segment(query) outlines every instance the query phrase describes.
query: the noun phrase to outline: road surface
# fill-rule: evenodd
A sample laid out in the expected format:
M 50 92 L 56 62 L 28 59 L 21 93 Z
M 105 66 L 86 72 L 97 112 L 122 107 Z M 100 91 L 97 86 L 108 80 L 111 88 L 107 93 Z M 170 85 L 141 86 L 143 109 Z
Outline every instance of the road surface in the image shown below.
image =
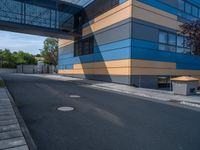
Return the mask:
M 14 98 L 21 114 L 24 119 L 39 150 L 200 150 L 200 112 L 150 101 L 145 100 L 142 98 L 132 97 L 107 91 L 89 88 L 84 86 L 84 84 L 74 82 L 53 80 L 27 75 L 19 75 L 15 74 L 11 75 L 3 75 L 9 90 Z M 57 111 L 57 107 L 69 106 L 74 108 L 74 111 L 66 112 Z

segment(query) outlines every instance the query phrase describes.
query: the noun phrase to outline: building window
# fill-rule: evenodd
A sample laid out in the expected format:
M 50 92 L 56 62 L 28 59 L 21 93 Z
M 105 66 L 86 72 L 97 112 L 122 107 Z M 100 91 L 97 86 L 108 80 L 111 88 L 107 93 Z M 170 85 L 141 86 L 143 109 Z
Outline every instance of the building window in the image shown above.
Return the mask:
M 177 53 L 184 53 L 184 48 L 180 47 L 177 47 Z
M 189 48 L 185 48 L 184 51 L 185 54 L 191 54 L 191 49 Z
M 84 55 L 91 54 L 93 53 L 94 43 L 94 38 L 93 36 L 85 39 L 83 39 L 77 40 L 74 45 L 74 56 L 80 56 Z
M 128 0 L 119 0 L 120 5 L 121 4 L 127 1 Z
M 164 51 L 166 51 L 168 48 L 168 46 L 164 44 L 159 44 L 159 50 Z
M 168 50 L 168 45 L 167 47 L 168 40 L 168 36 L 167 32 L 161 32 L 163 31 L 159 32 L 159 44 L 160 42 L 159 46 L 159 50 L 165 51 Z
M 177 36 L 177 46 L 183 47 L 184 41 L 184 40 L 183 36 Z
M 161 31 L 159 33 L 159 50 L 164 51 L 174 52 L 187 54 L 191 54 L 191 48 L 187 47 L 184 44 L 185 39 L 186 41 L 186 37 L 179 35 L 174 34 L 172 33 Z
M 160 32 L 159 35 L 159 41 L 160 43 L 164 43 L 167 44 L 167 33 L 165 32 Z
M 184 0 L 179 0 L 179 9 L 184 12 L 197 18 L 200 18 L 200 8 L 197 6 L 188 2 L 182 1 Z
M 199 19 L 200 17 L 200 8 L 199 10 Z
M 198 17 L 198 8 L 194 6 L 192 6 L 192 15 L 196 17 Z
M 171 33 L 169 33 L 168 36 L 168 44 L 171 45 L 176 45 L 176 35 Z
M 179 9 L 183 11 L 184 11 L 185 7 L 185 4 L 183 0 L 179 0 Z
M 159 50 L 165 51 L 169 51 L 174 52 L 176 51 L 176 35 L 174 34 L 161 31 L 159 34 L 159 44 L 160 42 L 159 46 Z
M 192 7 L 191 4 L 187 3 L 185 3 L 185 12 L 191 14 Z
M 184 53 L 184 46 L 183 48 L 184 41 L 184 37 L 182 36 L 177 36 L 177 53 Z

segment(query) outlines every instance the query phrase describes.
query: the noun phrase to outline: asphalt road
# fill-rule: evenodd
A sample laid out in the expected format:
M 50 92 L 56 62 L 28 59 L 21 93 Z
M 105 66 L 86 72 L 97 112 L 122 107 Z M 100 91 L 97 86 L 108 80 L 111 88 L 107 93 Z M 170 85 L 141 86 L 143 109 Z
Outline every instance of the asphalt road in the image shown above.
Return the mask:
M 7 86 L 15 100 L 20 112 L 24 119 L 39 150 L 200 150 L 200 112 L 195 111 L 178 107 L 176 107 L 132 97 L 85 87 L 81 84 L 65 81 L 58 81 L 23 75 L 4 75 L 3 78 L 5 79 Z M 70 112 L 61 112 L 56 109 L 61 106 L 71 106 L 75 108 L 75 110 Z M 70 95 L 80 95 L 80 98 L 70 98 Z

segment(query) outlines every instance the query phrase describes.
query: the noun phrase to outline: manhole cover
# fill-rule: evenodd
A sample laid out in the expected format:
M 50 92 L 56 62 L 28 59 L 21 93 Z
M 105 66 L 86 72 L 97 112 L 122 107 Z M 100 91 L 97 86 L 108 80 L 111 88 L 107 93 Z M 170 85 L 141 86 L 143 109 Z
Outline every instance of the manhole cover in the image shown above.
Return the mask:
M 68 112 L 69 111 L 73 111 L 75 109 L 72 107 L 60 107 L 56 109 L 59 111 Z
M 80 98 L 80 96 L 78 95 L 71 95 L 68 97 L 73 98 Z

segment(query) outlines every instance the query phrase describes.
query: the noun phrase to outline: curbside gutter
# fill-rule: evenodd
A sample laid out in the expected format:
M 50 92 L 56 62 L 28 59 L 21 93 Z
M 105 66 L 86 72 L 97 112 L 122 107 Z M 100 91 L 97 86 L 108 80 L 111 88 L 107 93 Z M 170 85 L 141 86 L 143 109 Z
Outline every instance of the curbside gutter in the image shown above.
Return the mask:
M 10 101 L 15 114 L 19 124 L 20 128 L 25 140 L 29 150 L 38 150 L 36 145 L 32 138 L 30 133 L 20 113 L 18 109 L 12 96 L 6 86 L 6 83 L 4 88 L 8 97 Z M 3 80 L 2 77 L 1 80 Z
M 22 117 L 14 101 L 14 100 L 9 91 L 7 88 L 7 87 L 5 88 L 8 96 L 10 100 L 15 113 L 21 129 L 23 136 L 24 134 L 25 141 L 26 141 L 29 148 L 29 150 L 38 150 L 36 145 L 32 138 L 32 137 Z

